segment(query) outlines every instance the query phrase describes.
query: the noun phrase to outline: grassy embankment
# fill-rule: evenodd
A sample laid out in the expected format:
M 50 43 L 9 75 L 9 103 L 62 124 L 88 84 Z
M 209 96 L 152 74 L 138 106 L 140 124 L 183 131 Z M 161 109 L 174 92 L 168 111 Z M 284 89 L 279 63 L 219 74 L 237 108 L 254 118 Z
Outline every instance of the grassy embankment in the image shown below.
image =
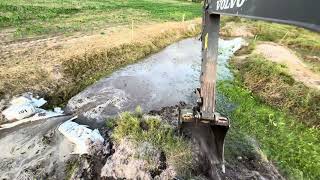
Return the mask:
M 118 1 L 113 0 L 99 1 L 86 1 L 82 0 L 77 2 L 69 0 L 57 1 L 43 1 L 37 0 L 32 2 L 25 0 L 5 0 L 0 2 L 0 29 L 13 31 L 14 37 L 11 39 L 35 37 L 39 36 L 44 37 L 60 34 L 67 35 L 76 32 L 103 32 L 103 28 L 111 28 L 116 26 L 121 29 L 131 27 L 132 19 L 136 27 L 142 24 L 151 24 L 172 21 L 190 20 L 201 15 L 201 4 L 197 3 L 177 1 L 173 0 L 161 0 L 157 1 L 145 0 L 138 1 L 134 0 Z M 56 64 L 48 64 L 49 67 L 59 67 L 59 73 L 64 76 L 57 82 L 48 71 L 44 67 L 38 66 L 36 61 L 41 60 L 42 54 L 35 55 L 35 58 L 28 61 L 35 61 L 30 68 L 19 62 L 11 67 L 3 67 L 3 69 L 14 69 L 13 72 L 4 73 L 2 78 L 4 82 L 0 82 L 3 86 L 0 89 L 0 99 L 7 95 L 14 95 L 28 91 L 32 91 L 46 97 L 51 105 L 62 105 L 71 97 L 99 79 L 126 65 L 136 62 L 149 54 L 154 53 L 172 43 L 184 38 L 197 35 L 200 31 L 200 26 L 191 29 L 182 24 L 176 25 L 172 29 L 162 32 L 158 30 L 152 37 L 121 44 L 115 47 L 111 47 L 97 50 L 84 45 L 83 48 L 87 49 L 86 53 L 77 55 L 67 59 L 55 60 Z M 52 50 L 43 46 L 43 57 L 46 58 L 45 53 Z M 25 55 L 30 56 L 34 52 L 28 53 Z M 57 52 L 61 50 L 55 48 Z M 5 60 L 10 61 L 10 58 Z M 9 64 L 5 62 L 4 65 Z
M 319 35 L 302 29 L 290 26 L 251 21 L 243 21 L 239 23 L 246 23 L 253 26 L 257 35 L 255 40 L 251 40 L 250 46 L 244 50 L 240 51 L 240 55 L 247 55 L 245 59 L 235 58 L 231 61 L 231 66 L 235 73 L 236 77 L 234 81 L 224 81 L 219 84 L 218 88 L 229 100 L 237 105 L 236 110 L 228 114 L 232 121 L 233 128 L 228 139 L 233 142 L 235 138 L 246 134 L 258 140 L 260 148 L 267 156 L 271 160 L 278 166 L 283 174 L 290 179 L 318 179 L 320 176 L 320 150 L 319 143 L 320 132 L 318 128 L 320 117 L 320 92 L 309 88 L 299 82 L 296 82 L 286 71 L 286 66 L 273 63 L 256 54 L 251 54 L 258 40 L 271 41 L 286 45 L 297 52 L 302 58 L 311 55 L 317 57 L 320 47 Z M 315 63 L 313 67 L 318 68 L 319 64 Z M 232 149 L 233 143 L 226 146 Z M 233 154 L 241 155 L 234 151 Z
M 116 47 L 99 51 L 89 52 L 82 56 L 76 56 L 64 62 L 63 65 L 65 67 L 64 72 L 67 76 L 69 80 L 69 85 L 64 87 L 60 87 L 55 91 L 51 94 L 49 94 L 48 99 L 51 104 L 59 105 L 64 103 L 73 96 L 88 86 L 96 82 L 101 78 L 109 75 L 116 70 L 127 65 L 137 62 L 144 57 L 153 53 L 157 52 L 167 46 L 175 42 L 184 38 L 191 37 L 198 35 L 200 31 L 200 26 L 199 26 L 192 30 L 182 29 L 177 29 L 170 31 L 165 32 L 156 37 L 151 39 L 147 42 L 142 43 L 138 42 L 126 44 Z
M 200 16 L 201 12 L 201 4 L 197 3 L 185 2 L 173 0 L 160 0 L 156 1 L 148 0 L 127 0 L 123 1 L 107 0 L 103 1 L 95 0 L 91 1 L 83 0 L 78 1 L 68 0 L 57 1 L 43 0 L 27 1 L 29 0 L 2 0 L 0 3 L 0 29 L 13 29 L 15 38 L 31 37 L 34 36 L 45 35 L 66 34 L 77 31 L 83 32 L 93 30 L 99 30 L 102 28 L 113 26 L 119 26 L 131 24 L 132 19 L 136 23 L 147 23 L 151 21 L 157 22 L 170 21 L 181 21 L 184 15 L 185 20 L 193 19 Z

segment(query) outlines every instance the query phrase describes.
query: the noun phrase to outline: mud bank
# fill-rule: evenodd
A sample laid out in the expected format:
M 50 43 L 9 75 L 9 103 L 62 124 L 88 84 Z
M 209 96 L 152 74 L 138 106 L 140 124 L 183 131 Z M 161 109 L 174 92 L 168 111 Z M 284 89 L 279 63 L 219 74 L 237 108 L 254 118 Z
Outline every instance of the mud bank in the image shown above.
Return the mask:
M 152 109 L 161 109 L 161 107 L 178 104 L 179 101 L 185 101 L 191 106 L 194 101 L 193 90 L 199 86 L 200 62 L 200 42 L 195 39 L 187 39 L 172 45 L 166 48 L 160 53 L 156 54 L 137 64 L 126 67 L 117 72 L 113 73 L 109 78 L 103 79 L 79 94 L 70 100 L 67 106 L 68 111 L 80 115 L 83 122 L 93 125 L 97 125 L 104 122 L 105 118 L 111 117 L 122 111 L 132 111 L 139 104 L 146 113 L 151 110 L 150 114 L 155 115 L 159 115 L 162 119 L 175 127 L 177 124 L 177 115 L 176 106 L 163 108 L 159 111 Z M 212 148 L 212 144 L 207 136 L 196 135 L 200 131 L 206 131 L 209 127 L 199 127 L 194 132 L 195 135 L 189 135 L 189 140 L 194 139 L 194 148 L 198 161 L 193 168 L 190 169 L 195 177 L 222 179 L 244 179 L 248 178 L 263 179 L 280 179 L 282 178 L 275 167 L 271 163 L 267 161 L 259 151 L 259 146 L 251 148 L 256 150 L 249 152 L 238 160 L 228 159 L 226 164 L 228 169 L 225 175 L 220 172 L 207 161 Z M 233 77 L 227 66 L 228 61 L 235 51 L 244 43 L 241 38 L 228 41 L 220 40 L 218 72 L 220 80 L 232 79 Z M 130 152 L 123 145 L 119 144 L 114 150 L 116 153 L 116 157 L 125 158 L 131 157 Z M 226 102 L 224 97 L 219 94 L 218 103 L 219 109 L 228 110 L 233 109 L 233 105 Z M 150 178 L 152 173 L 139 168 L 134 171 L 140 177 Z M 120 169 L 115 169 L 120 177 L 126 177 L 126 174 L 119 173 L 129 168 L 128 164 L 122 165 L 118 162 Z M 113 175 L 106 171 L 107 177 Z M 118 152 L 124 152 L 124 155 Z M 213 173 L 207 173 L 213 170 Z M 203 141 L 207 142 L 203 145 Z

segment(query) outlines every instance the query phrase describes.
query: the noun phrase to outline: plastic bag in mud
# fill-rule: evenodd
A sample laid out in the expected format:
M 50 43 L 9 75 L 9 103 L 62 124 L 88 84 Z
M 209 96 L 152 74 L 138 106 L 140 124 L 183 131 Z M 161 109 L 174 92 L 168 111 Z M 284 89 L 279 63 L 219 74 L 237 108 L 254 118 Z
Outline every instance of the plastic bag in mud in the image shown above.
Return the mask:
M 35 114 L 36 113 L 36 109 L 33 105 L 29 104 L 25 104 L 27 105 L 22 105 L 18 106 L 10 107 L 2 112 L 2 113 L 8 121 L 14 120 L 21 120 L 25 118 L 29 117 Z
M 102 137 L 100 133 L 97 129 L 93 130 L 89 129 L 88 127 L 84 125 L 79 125 L 78 123 L 71 121 L 74 119 L 70 119 L 72 120 L 67 121 L 59 126 L 58 130 L 70 141 L 73 142 L 76 146 L 74 152 L 76 154 L 87 154 L 89 153 L 90 145 L 91 144 L 95 142 L 99 142 L 103 143 L 104 142 L 104 138 Z
M 31 116 L 37 113 L 37 108 L 45 104 L 46 102 L 48 102 L 41 98 L 42 99 L 36 99 L 31 96 L 29 97 L 20 96 L 22 97 L 14 98 L 14 99 L 10 101 L 10 106 L 2 112 L 2 113 L 6 119 L 10 121 L 15 120 L 20 120 Z
M 6 119 L 10 121 L 15 120 L 21 120 L 25 118 L 29 117 L 37 113 L 37 107 L 39 107 L 45 104 L 47 102 L 43 99 L 35 99 L 31 97 L 29 98 L 21 96 L 21 97 L 16 98 L 14 99 L 10 102 L 10 106 L 2 112 Z

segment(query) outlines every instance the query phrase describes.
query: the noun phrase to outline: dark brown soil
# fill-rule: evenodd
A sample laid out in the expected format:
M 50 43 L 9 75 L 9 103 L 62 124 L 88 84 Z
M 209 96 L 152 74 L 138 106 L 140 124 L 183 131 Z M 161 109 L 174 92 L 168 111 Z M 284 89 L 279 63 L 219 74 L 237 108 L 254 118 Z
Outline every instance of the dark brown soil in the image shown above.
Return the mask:
M 190 169 L 195 177 L 205 177 L 208 179 L 242 179 L 284 179 L 272 163 L 266 160 L 258 150 L 256 143 L 250 141 L 246 142 L 246 146 L 240 147 L 242 146 L 241 142 L 236 144 L 231 144 L 234 142 L 229 142 L 227 148 L 231 148 L 231 152 L 237 151 L 237 148 L 241 148 L 245 149 L 249 146 L 254 147 L 255 150 L 252 150 L 241 153 L 232 153 L 226 156 L 225 162 L 226 168 L 226 172 L 224 173 L 221 172 L 220 168 L 210 162 L 216 157 L 213 157 L 215 146 L 212 140 L 213 139 L 209 125 L 190 124 L 186 127 L 185 125 L 184 128 L 183 133 L 186 138 L 190 138 L 194 145 L 194 149 L 195 155 L 194 157 L 197 162 L 196 166 Z M 164 120 L 174 125 L 177 125 L 178 119 L 178 108 L 189 108 L 193 105 L 188 105 L 182 102 L 178 105 L 169 107 L 164 107 L 160 110 L 156 111 L 152 111 L 148 114 L 154 115 L 158 115 Z M 228 136 L 226 140 L 228 142 Z M 205 145 L 202 144 L 205 142 Z

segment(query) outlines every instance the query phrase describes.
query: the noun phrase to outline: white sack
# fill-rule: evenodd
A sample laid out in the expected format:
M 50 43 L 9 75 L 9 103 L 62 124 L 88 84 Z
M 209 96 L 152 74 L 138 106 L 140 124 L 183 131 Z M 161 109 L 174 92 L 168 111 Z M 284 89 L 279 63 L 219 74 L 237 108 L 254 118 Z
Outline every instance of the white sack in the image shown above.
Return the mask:
M 38 111 L 38 109 L 36 108 L 40 107 L 46 103 L 47 101 L 46 102 L 43 98 L 39 99 L 36 99 L 31 96 L 33 95 L 30 95 L 30 97 L 21 96 L 13 99 L 13 100 L 10 101 L 10 106 L 2 112 L 6 119 L 10 121 L 15 120 L 21 120 L 25 118 L 27 118 L 37 113 Z
M 80 125 L 72 121 L 73 120 L 77 118 L 73 118 L 65 122 L 59 126 L 58 130 L 69 140 L 76 145 L 74 152 L 76 154 L 88 154 L 89 152 L 89 144 L 93 144 L 90 142 L 96 142 L 100 141 L 102 144 L 104 141 L 104 139 L 96 128 L 94 131 L 88 128 L 84 125 Z
M 8 108 L 1 112 L 4 116 L 9 122 L 1 125 L 0 126 L 0 130 L 4 129 L 11 128 L 18 125 L 23 123 L 36 121 L 64 115 L 63 114 L 63 110 L 61 110 L 61 108 L 56 107 L 53 111 L 49 111 L 39 108 L 40 107 L 44 105 L 47 101 L 42 98 L 40 99 L 33 98 L 32 94 L 27 94 L 27 93 L 23 96 L 22 96 L 12 99 L 9 104 L 11 105 Z M 13 120 L 17 120 L 18 121 L 13 121 Z
M 15 120 L 21 120 L 25 118 L 29 117 L 33 115 L 37 112 L 36 107 L 29 103 L 26 104 L 16 105 L 11 106 L 3 111 L 2 113 L 5 117 L 6 119 L 10 121 Z

